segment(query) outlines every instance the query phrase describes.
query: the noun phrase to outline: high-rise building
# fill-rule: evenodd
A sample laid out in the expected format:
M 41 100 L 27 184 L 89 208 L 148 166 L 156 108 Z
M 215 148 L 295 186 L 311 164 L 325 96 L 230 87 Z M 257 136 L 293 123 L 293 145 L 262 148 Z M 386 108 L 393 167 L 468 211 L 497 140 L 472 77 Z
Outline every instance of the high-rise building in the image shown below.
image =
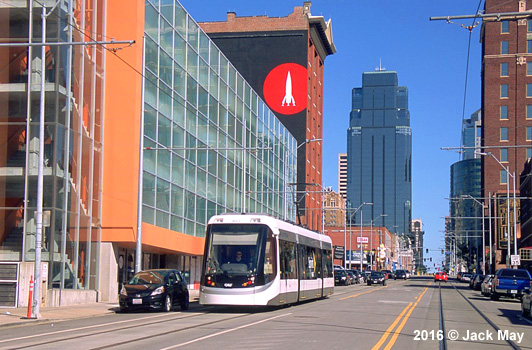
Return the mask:
M 120 50 L 105 50 L 99 45 L 47 45 L 45 72 L 40 72 L 40 49 L 0 47 L 4 70 L 0 70 L 0 94 L 3 124 L 0 129 L 0 259 L 0 274 L 15 272 L 16 280 L 8 296 L 16 296 L 18 286 L 28 286 L 35 256 L 37 171 L 38 167 L 40 76 L 45 78 L 44 171 L 44 220 L 42 254 L 44 277 L 48 291 L 42 294 L 48 307 L 71 302 L 118 300 L 119 284 L 130 277 L 138 263 L 141 269 L 165 267 L 179 268 L 185 272 L 191 288 L 199 286 L 206 223 L 211 216 L 226 212 L 261 212 L 295 221 L 295 204 L 283 195 L 287 185 L 296 181 L 295 172 L 297 145 L 294 137 L 232 64 L 177 1 L 99 0 L 88 3 L 65 0 L 47 17 L 47 42 L 63 42 L 103 40 L 109 37 L 135 43 L 107 47 Z M 29 20 L 41 12 L 41 3 L 6 0 L 0 7 L 0 18 L 5 36 L 13 42 L 40 42 L 41 22 Z M 20 294 L 18 306 L 23 306 L 29 298 Z M 142 251 L 135 249 L 140 236 Z
M 338 156 L 338 184 L 339 194 L 345 199 L 346 199 L 347 193 L 347 153 L 340 153 Z
M 265 102 L 297 140 L 298 146 L 297 182 L 292 190 L 297 188 L 298 214 L 302 224 L 314 230 L 321 230 L 322 188 L 322 147 L 324 63 L 326 57 L 337 52 L 333 42 L 331 20 L 325 21 L 323 16 L 313 16 L 310 11 L 311 2 L 305 1 L 302 7 L 295 7 L 294 12 L 285 17 L 254 16 L 250 17 L 239 17 L 233 12 L 227 13 L 227 22 L 204 22 L 199 24 Z
M 397 72 L 380 70 L 373 72 L 364 72 L 362 79 L 362 87 L 352 89 L 352 110 L 350 116 L 350 124 L 347 135 L 347 193 L 348 207 L 356 209 L 364 203 L 373 203 L 373 205 L 361 208 L 355 216 L 359 219 L 362 215 L 364 225 L 370 225 L 370 221 L 376 219 L 378 225 L 387 227 L 389 231 L 400 235 L 410 233 L 412 191 L 411 186 L 412 139 L 410 125 L 410 114 L 408 108 L 408 88 L 398 85 Z
M 423 258 L 424 254 L 423 249 L 423 243 L 424 233 L 423 224 L 421 219 L 413 219 L 411 223 L 412 242 L 413 258 L 415 269 L 417 273 L 424 270 Z
M 463 160 L 480 158 L 482 156 L 477 152 L 480 151 L 482 137 L 481 135 L 482 129 L 481 110 L 479 109 L 471 115 L 471 117 L 463 120 L 462 127 L 462 146 L 465 147 L 462 153 L 462 158 Z
M 492 18 L 488 16 L 483 17 L 483 26 L 481 34 L 482 50 L 482 92 L 483 142 L 484 152 L 491 152 L 497 160 L 489 156 L 483 157 L 482 181 L 483 185 L 483 196 L 487 197 L 489 193 L 496 196 L 493 215 L 507 217 L 507 184 L 509 180 L 509 194 L 513 196 L 513 173 L 517 178 L 524 168 L 525 161 L 532 156 L 532 86 L 532 61 L 530 57 L 532 50 L 532 21 L 527 14 L 522 15 L 518 13 L 532 10 L 532 2 L 519 0 L 485 0 L 484 15 L 493 14 Z M 504 220 L 496 221 L 494 227 L 497 256 L 496 267 L 506 265 L 508 249 L 508 235 L 510 238 L 510 250 L 513 255 L 515 241 L 519 241 L 521 224 L 517 223 L 517 233 L 513 233 L 513 201 L 510 201 L 510 233 Z M 509 170 L 510 175 L 507 179 L 506 171 L 497 161 Z M 518 179 L 516 179 L 516 191 L 518 191 Z M 517 201 L 517 212 L 519 212 L 519 201 Z

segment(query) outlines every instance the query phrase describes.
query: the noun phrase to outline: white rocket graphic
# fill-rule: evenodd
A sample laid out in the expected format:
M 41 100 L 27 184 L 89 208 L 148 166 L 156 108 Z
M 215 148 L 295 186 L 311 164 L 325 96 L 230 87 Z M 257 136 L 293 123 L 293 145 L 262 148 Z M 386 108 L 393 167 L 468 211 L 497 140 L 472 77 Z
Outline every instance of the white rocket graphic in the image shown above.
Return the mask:
M 291 102 L 293 106 L 296 106 L 294 98 L 292 95 L 292 82 L 291 78 L 290 71 L 288 71 L 286 82 L 285 96 L 284 97 L 282 101 L 282 106 L 285 106 L 285 102 L 287 107 L 288 105 L 289 107 Z

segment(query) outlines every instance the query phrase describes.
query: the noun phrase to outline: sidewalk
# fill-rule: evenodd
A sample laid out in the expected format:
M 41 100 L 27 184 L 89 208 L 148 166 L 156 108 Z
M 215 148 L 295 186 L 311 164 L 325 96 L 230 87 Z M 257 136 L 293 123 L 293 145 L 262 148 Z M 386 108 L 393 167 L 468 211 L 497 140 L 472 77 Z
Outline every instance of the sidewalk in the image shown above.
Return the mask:
M 27 319 L 27 308 L 0 308 L 0 328 L 12 326 L 25 325 L 54 322 L 91 317 L 100 316 L 117 312 L 120 309 L 118 303 L 113 303 L 102 302 L 95 303 L 57 307 L 45 307 L 40 308 L 40 313 L 41 317 L 38 319 Z M 190 300 L 192 302 L 197 301 L 199 296 L 199 290 L 189 290 Z

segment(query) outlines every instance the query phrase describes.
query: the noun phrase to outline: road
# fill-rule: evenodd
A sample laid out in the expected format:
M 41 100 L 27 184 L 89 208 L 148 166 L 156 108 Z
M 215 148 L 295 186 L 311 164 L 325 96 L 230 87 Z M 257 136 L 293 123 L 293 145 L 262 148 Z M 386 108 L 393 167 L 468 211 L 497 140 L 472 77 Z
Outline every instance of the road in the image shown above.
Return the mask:
M 464 284 L 454 282 L 436 283 L 430 278 L 413 278 L 405 281 L 388 281 L 386 286 L 353 285 L 336 287 L 334 295 L 326 299 L 275 309 L 215 308 L 192 304 L 190 310 L 184 312 L 115 314 L 52 324 L 27 325 L 0 329 L 0 349 L 130 349 L 134 348 L 146 350 L 155 349 L 309 349 L 444 349 L 532 349 L 532 321 L 520 317 L 520 302 L 503 300 L 496 302 L 484 297 Z M 513 345 L 506 341 L 504 337 L 513 339 Z M 447 335 L 444 340 L 439 339 L 443 333 Z

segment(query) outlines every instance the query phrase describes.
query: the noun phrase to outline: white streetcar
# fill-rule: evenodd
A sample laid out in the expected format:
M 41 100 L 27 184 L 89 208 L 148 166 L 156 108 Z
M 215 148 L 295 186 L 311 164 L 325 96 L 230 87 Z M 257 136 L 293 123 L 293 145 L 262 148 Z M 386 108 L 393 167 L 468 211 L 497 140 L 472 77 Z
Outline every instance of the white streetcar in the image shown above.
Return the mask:
M 332 241 L 329 237 L 283 221 L 264 214 L 224 214 L 211 217 L 208 224 L 206 234 L 204 260 L 199 300 L 201 305 L 243 305 L 250 306 L 290 304 L 330 296 L 334 290 L 334 282 L 332 258 Z

